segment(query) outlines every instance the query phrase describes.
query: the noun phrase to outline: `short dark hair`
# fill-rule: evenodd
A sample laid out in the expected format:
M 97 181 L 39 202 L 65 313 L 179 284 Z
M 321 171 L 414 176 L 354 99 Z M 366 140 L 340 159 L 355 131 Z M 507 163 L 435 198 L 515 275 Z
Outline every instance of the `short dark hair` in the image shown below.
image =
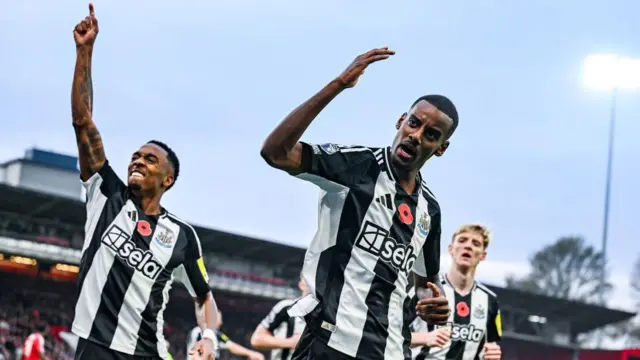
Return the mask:
M 173 166 L 174 170 L 174 182 L 166 189 L 169 190 L 174 185 L 178 178 L 180 170 L 180 163 L 178 158 L 175 152 L 166 144 L 160 141 L 156 140 L 152 140 L 147 143 L 152 144 L 157 146 L 161 148 L 167 152 L 167 156 L 169 163 Z
M 412 108 L 421 101 L 426 101 L 432 105 L 452 119 L 453 121 L 452 127 L 447 135 L 449 137 L 453 134 L 456 129 L 458 125 L 458 113 L 456 108 L 452 101 L 446 97 L 441 95 L 426 95 L 421 97 L 414 101 L 410 108 Z

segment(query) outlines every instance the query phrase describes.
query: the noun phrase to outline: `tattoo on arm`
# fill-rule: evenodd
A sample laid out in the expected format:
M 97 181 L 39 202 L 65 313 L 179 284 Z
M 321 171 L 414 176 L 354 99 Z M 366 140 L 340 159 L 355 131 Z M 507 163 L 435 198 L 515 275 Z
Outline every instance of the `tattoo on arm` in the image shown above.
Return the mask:
M 105 156 L 104 149 L 100 134 L 92 118 L 93 102 L 93 92 L 91 70 L 91 50 L 79 50 L 77 56 L 71 96 L 73 125 L 74 125 L 79 153 L 81 176 L 84 181 L 89 178 L 102 167 L 105 161 Z

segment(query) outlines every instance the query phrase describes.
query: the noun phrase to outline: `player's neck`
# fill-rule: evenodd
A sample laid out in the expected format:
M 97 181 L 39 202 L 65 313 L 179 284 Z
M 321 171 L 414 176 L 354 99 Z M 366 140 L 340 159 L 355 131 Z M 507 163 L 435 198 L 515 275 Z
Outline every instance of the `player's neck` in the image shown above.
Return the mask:
M 162 195 L 161 194 L 157 194 L 149 196 L 145 196 L 140 194 L 136 196 L 135 195 L 134 200 L 143 211 L 147 215 L 158 215 L 162 213 L 162 209 L 160 205 L 160 199 Z
M 464 295 L 468 294 L 472 289 L 474 285 L 474 281 L 475 269 L 459 269 L 454 266 L 450 270 L 447 275 L 447 279 L 459 294 Z
M 406 170 L 395 167 L 394 171 L 397 178 L 397 181 L 404 190 L 409 194 L 413 194 L 417 186 L 417 177 L 420 170 Z

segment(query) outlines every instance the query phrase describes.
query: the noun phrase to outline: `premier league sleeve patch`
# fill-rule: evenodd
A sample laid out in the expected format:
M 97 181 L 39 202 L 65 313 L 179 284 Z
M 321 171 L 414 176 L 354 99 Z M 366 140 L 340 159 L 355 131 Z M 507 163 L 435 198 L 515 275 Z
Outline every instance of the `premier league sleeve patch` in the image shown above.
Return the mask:
M 338 152 L 340 148 L 339 147 L 338 145 L 331 143 L 327 143 L 325 144 L 319 145 L 319 147 L 322 151 L 328 155 L 334 154 L 334 153 Z

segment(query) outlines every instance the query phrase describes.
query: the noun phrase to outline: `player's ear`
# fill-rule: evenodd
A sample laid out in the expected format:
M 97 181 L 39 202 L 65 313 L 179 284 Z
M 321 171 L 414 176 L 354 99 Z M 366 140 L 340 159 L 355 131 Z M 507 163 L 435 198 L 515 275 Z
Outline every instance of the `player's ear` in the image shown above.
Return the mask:
M 487 253 L 488 252 L 484 251 L 483 252 L 480 259 L 482 261 L 486 259 Z
M 164 178 L 162 183 L 164 188 L 166 189 L 174 183 L 174 176 L 171 174 L 167 174 Z
M 448 243 L 448 253 L 453 256 L 453 247 L 451 242 L 449 245 Z
M 399 130 L 402 125 L 402 123 L 405 119 L 407 115 L 407 114 L 405 111 L 399 118 L 396 123 L 396 130 Z
M 449 146 L 450 143 L 449 140 L 447 140 L 435 151 L 434 155 L 438 157 L 442 156 Z

